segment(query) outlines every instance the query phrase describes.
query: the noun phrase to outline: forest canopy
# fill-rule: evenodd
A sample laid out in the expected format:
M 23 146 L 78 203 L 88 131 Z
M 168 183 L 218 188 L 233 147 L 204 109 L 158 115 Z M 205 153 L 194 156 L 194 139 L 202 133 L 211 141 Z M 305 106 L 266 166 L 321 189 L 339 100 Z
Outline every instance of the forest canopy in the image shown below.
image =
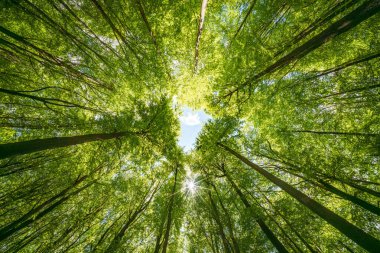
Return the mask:
M 226 1 L 204 0 L 114 0 L 1 0 L 0 8 L 0 252 L 191 252 L 230 253 L 251 252 L 380 252 L 380 0 L 232 0 Z M 192 150 L 186 152 L 178 143 L 181 130 L 180 118 L 184 107 L 206 112 L 212 118 L 203 125 Z

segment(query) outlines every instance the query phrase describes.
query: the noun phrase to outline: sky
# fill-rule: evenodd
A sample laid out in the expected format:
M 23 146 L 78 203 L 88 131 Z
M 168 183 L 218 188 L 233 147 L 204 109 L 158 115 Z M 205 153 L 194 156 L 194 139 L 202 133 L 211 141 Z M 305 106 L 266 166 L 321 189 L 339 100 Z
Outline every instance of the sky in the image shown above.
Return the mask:
M 179 145 L 184 148 L 184 151 L 187 152 L 191 150 L 194 146 L 196 139 L 203 126 L 211 117 L 203 111 L 199 110 L 193 110 L 185 106 L 182 110 L 182 116 L 180 116 L 181 132 L 179 139 Z

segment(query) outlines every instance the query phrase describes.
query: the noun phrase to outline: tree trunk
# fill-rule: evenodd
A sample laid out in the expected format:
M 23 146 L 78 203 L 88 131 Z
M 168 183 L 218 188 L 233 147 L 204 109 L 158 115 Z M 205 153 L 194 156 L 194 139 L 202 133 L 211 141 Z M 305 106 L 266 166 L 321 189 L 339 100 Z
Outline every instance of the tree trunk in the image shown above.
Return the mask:
M 378 197 L 380 197 L 380 192 L 377 191 L 357 184 L 348 180 L 346 180 L 339 178 L 333 177 L 333 176 L 322 173 L 317 172 L 316 174 L 317 178 L 322 178 L 329 179 L 340 182 L 340 183 L 351 186 L 351 187 L 361 191 L 372 195 Z M 295 168 L 299 170 L 301 170 L 301 168 L 294 163 L 289 162 L 281 159 L 278 159 L 262 154 L 259 155 L 261 156 L 271 160 L 275 161 L 288 166 L 291 168 Z M 282 170 L 287 171 L 286 172 L 296 176 L 302 178 L 307 181 L 309 181 L 308 179 L 293 172 L 289 170 Z M 371 182 L 370 183 L 378 185 L 376 184 L 378 183 Z M 278 154 L 273 153 L 276 155 Z
M 362 22 L 374 15 L 380 11 L 380 1 L 376 0 L 368 0 L 351 12 L 339 20 L 338 20 L 332 24 L 326 29 L 321 32 L 317 35 L 310 39 L 302 45 L 296 48 L 292 51 L 278 60 L 274 63 L 257 74 L 248 79 L 242 84 L 233 90 L 227 93 L 224 97 L 228 97 L 242 88 L 248 85 L 252 82 L 257 80 L 267 74 L 272 73 L 281 68 L 288 65 L 296 60 L 300 59 L 329 41 L 341 34 L 355 27 Z
M 306 133 L 322 135 L 335 135 L 354 136 L 358 136 L 375 137 L 380 136 L 379 134 L 369 133 L 348 132 L 327 131 L 323 131 L 305 130 L 293 130 L 289 132 L 298 133 Z
M 287 65 L 294 60 L 299 59 L 311 52 L 332 39 L 345 32 L 353 28 L 359 24 L 363 21 L 369 18 L 375 14 L 380 11 L 380 2 L 376 0 L 369 0 L 364 3 L 356 9 L 339 20 L 335 22 L 326 29 L 306 42 L 302 45 L 295 49 L 287 55 L 283 57 L 263 71 L 256 75 L 254 79 L 259 78 L 265 74 L 273 72 L 277 69 Z
M 203 0 L 202 3 L 200 14 L 198 30 L 196 41 L 195 50 L 195 56 L 194 73 L 196 73 L 198 68 L 199 54 L 199 50 L 201 35 L 203 30 L 203 26 L 206 12 L 207 4 L 208 0 Z
M 295 233 L 296 235 L 304 244 L 309 250 L 310 252 L 315 253 L 319 253 L 311 247 L 311 246 L 301 235 L 292 225 L 284 216 L 281 212 L 277 210 L 273 203 L 264 195 L 263 196 L 267 201 L 273 209 L 275 214 L 281 217 L 289 227 L 291 230 L 291 231 Z
M 147 192 L 142 201 L 137 208 L 133 211 L 134 212 L 129 214 L 129 218 L 112 240 L 109 245 L 105 251 L 107 253 L 112 253 L 116 251 L 120 245 L 123 238 L 126 232 L 131 225 L 139 218 L 141 213 L 144 212 L 149 205 L 157 191 L 158 191 L 159 187 L 156 187 L 149 196 L 150 191 L 151 189 Z
M 227 209 L 224 205 L 222 200 L 216 187 L 213 183 L 210 182 L 210 184 L 213 188 L 218 198 L 220 204 L 225 215 L 230 234 L 231 239 L 234 250 L 235 253 L 240 253 L 240 249 L 237 241 L 234 234 L 233 223 L 231 220 L 230 214 L 229 213 Z
M 365 209 L 375 214 L 380 216 L 380 208 L 354 196 L 342 191 L 330 184 L 322 180 L 319 180 L 318 182 L 323 185 L 324 188 L 330 192 L 331 192 L 341 197 L 346 200 L 350 201 L 355 204 L 360 206 Z
M 253 0 L 243 20 L 240 24 L 235 34 L 234 35 L 232 40 L 234 40 L 237 36 L 242 28 L 246 22 L 249 16 L 252 12 L 254 7 L 256 4 L 257 0 Z
M 29 154 L 34 152 L 63 147 L 71 146 L 80 144 L 90 142 L 101 140 L 105 140 L 122 137 L 131 134 L 135 134 L 132 132 L 124 131 L 122 132 L 110 133 L 94 134 L 90 134 L 77 136 L 65 137 L 57 137 L 42 139 L 36 139 L 32 140 L 13 143 L 0 144 L 0 159 L 2 159 L 16 155 Z
M 286 192 L 308 208 L 348 237 L 362 247 L 370 252 L 377 252 L 380 247 L 380 241 L 352 224 L 345 219 L 339 216 L 333 212 L 309 197 L 292 186 L 284 181 L 268 172 L 259 166 L 253 163 L 235 151 L 224 145 L 220 143 L 217 144 L 221 147 L 232 154 L 243 162 L 262 175 L 270 181 L 278 186 Z
M 155 248 L 154 253 L 159 253 L 161 246 L 161 242 L 162 234 L 164 227 L 164 220 L 163 220 L 160 225 L 159 232 L 156 238 Z
M 74 103 L 65 100 L 54 98 L 49 98 L 41 97 L 33 95 L 26 94 L 17 91 L 0 88 L 0 92 L 15 96 L 27 98 L 32 99 L 32 100 L 41 102 L 45 105 L 47 106 L 47 104 L 57 106 L 69 108 L 79 108 L 90 111 L 95 112 L 101 112 L 101 111 L 84 106 Z
M 265 223 L 262 219 L 256 219 L 256 223 L 257 222 L 264 233 L 271 242 L 276 249 L 281 253 L 288 253 L 288 252 L 285 247 L 279 240 Z M 228 173 L 224 170 L 223 172 L 224 172 L 228 180 L 236 192 L 247 209 L 251 207 L 251 205 L 240 189 L 232 179 Z
M 225 250 L 224 251 L 228 253 L 231 252 L 230 245 L 226 236 L 224 232 L 222 222 L 221 224 L 220 216 L 215 203 L 211 195 L 210 190 L 208 193 L 212 209 L 212 213 L 217 224 L 219 233 L 222 239 L 222 240 L 224 247 Z
M 115 37 L 122 40 L 123 42 L 131 52 L 135 55 L 137 59 L 139 58 L 136 53 L 134 49 L 132 48 L 130 44 L 127 40 L 127 37 L 120 32 L 121 31 L 117 29 L 115 25 L 110 18 L 106 13 L 97 0 L 92 0 L 93 3 L 101 14 L 102 16 L 107 22 L 110 26 L 115 35 Z
M 158 52 L 159 52 L 158 48 L 157 41 L 153 32 L 151 26 L 148 21 L 143 5 L 140 0 L 136 0 L 136 4 L 140 14 L 142 18 L 149 33 L 153 43 L 155 45 L 157 53 Z
M 262 230 L 275 247 L 278 251 L 278 252 L 283 253 L 288 253 L 288 252 L 284 246 L 277 238 L 267 225 L 266 225 L 262 219 L 257 219 L 256 221 L 259 225 Z
M 349 61 L 333 68 L 332 68 L 322 71 L 315 76 L 306 79 L 310 79 L 323 76 L 331 73 L 339 71 L 346 68 L 354 65 L 357 64 L 375 59 L 379 57 L 380 57 L 380 53 L 376 53 L 371 55 L 357 59 Z
M 378 215 L 380 215 L 380 208 L 372 204 L 353 195 L 347 193 L 337 188 L 321 179 L 317 179 L 318 183 L 313 180 L 311 180 L 302 175 L 299 174 L 280 167 L 282 171 L 284 171 L 292 175 L 300 178 L 311 184 L 316 186 L 340 197 L 355 204 L 360 206 L 366 210 Z
M 130 226 L 136 219 L 138 217 L 139 213 L 143 211 L 144 210 L 136 210 L 133 214 L 128 220 L 122 227 L 111 242 L 107 249 L 106 248 L 105 252 L 110 253 L 115 252 L 120 244 L 123 237 L 124 237 L 125 233 Z
M 79 178 L 71 185 L 63 190 L 59 193 L 47 200 L 43 202 L 43 203 L 32 209 L 21 217 L 5 227 L 0 230 L 0 241 L 4 240 L 5 239 L 9 236 L 10 236 L 9 231 L 17 231 L 17 227 L 21 226 L 21 224 L 28 220 L 28 219 L 42 210 L 47 206 L 51 204 L 56 200 L 60 198 L 65 196 L 67 192 L 68 192 L 87 178 L 87 175 Z
M 169 240 L 170 231 L 172 220 L 172 215 L 174 202 L 174 198 L 175 194 L 177 181 L 178 167 L 176 167 L 175 172 L 174 184 L 172 190 L 170 201 L 168 209 L 167 224 L 164 239 L 162 249 L 162 253 L 166 253 Z
M 70 194 L 66 196 L 65 196 L 50 206 L 39 213 L 34 217 L 30 217 L 30 214 L 29 216 L 25 218 L 23 217 L 16 221 L 17 222 L 15 226 L 9 225 L 1 230 L 0 233 L 0 241 L 2 241 L 6 239 L 15 233 L 26 227 L 36 221 L 40 219 L 52 211 L 57 207 L 69 199 L 70 197 L 75 195 L 87 188 L 93 184 L 93 182 L 90 183 L 82 187 Z M 32 212 L 35 213 L 37 212 Z
M 356 3 L 356 1 L 350 0 L 344 0 L 346 1 L 341 1 L 336 4 L 328 9 L 328 11 L 322 14 L 321 17 L 316 20 L 306 28 L 303 30 L 288 43 L 286 43 L 281 51 L 275 54 L 275 56 L 277 56 L 283 53 L 288 48 L 296 44 L 310 34 L 316 30 L 332 20 L 334 18 L 348 9 Z

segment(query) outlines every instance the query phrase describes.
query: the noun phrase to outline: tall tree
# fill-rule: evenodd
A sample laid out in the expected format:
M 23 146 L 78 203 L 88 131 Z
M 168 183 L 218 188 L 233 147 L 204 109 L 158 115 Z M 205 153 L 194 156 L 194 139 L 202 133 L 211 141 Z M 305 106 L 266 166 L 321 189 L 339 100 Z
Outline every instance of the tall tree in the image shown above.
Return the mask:
M 278 186 L 318 215 L 351 239 L 364 248 L 371 252 L 375 252 L 380 245 L 380 240 L 378 240 L 334 213 L 325 207 L 280 179 L 271 174 L 257 165 L 249 161 L 249 160 L 230 148 L 225 145 L 221 143 L 217 144 L 236 157 L 256 171 Z

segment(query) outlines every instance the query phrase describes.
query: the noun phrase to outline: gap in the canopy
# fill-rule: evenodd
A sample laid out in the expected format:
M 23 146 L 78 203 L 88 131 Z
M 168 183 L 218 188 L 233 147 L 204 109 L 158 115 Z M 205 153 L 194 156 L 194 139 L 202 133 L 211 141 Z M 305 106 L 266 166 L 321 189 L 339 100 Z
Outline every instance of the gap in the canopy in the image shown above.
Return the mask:
M 203 126 L 210 118 L 212 117 L 202 110 L 193 110 L 187 107 L 182 107 L 182 114 L 180 117 L 181 132 L 178 140 L 179 146 L 183 147 L 185 152 L 189 152 L 193 149 L 195 145 L 196 139 Z

